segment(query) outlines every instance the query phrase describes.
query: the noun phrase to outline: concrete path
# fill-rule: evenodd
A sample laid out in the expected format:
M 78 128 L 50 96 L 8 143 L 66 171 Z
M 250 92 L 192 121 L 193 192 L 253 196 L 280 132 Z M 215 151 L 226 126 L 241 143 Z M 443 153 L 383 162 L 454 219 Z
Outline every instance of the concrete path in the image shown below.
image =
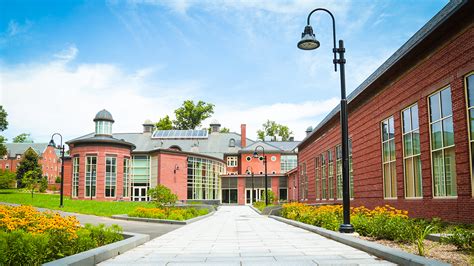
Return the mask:
M 185 264 L 228 265 L 356 265 L 394 265 L 361 251 L 299 228 L 294 227 L 263 216 L 259 215 L 247 206 L 222 206 L 214 215 L 206 219 L 187 225 L 155 239 L 114 258 L 103 262 L 98 265 L 181 265 Z
M 63 216 L 75 216 L 82 225 L 89 223 L 94 225 L 103 224 L 109 226 L 113 224 L 116 224 L 122 227 L 123 231 L 128 232 L 144 234 L 150 235 L 150 240 L 158 237 L 178 228 L 182 227 L 182 225 L 165 224 L 153 223 L 147 223 L 141 222 L 120 220 L 92 215 L 81 214 L 77 213 L 66 212 L 57 210 L 51 210 L 57 212 L 58 212 Z M 8 203 L 0 202 L 0 204 L 13 206 L 17 206 L 20 204 Z M 41 208 L 37 208 L 38 210 L 43 211 L 50 210 L 50 209 Z

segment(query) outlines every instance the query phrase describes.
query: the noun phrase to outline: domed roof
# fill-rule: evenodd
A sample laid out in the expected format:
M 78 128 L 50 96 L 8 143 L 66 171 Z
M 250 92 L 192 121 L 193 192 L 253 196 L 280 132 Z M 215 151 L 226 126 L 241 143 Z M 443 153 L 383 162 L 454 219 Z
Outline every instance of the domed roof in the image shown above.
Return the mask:
M 107 110 L 103 109 L 104 110 L 99 111 L 96 115 L 93 121 L 109 121 L 114 122 L 114 120 L 111 114 Z
M 144 121 L 143 125 L 154 125 L 154 123 L 150 120 L 148 119 Z

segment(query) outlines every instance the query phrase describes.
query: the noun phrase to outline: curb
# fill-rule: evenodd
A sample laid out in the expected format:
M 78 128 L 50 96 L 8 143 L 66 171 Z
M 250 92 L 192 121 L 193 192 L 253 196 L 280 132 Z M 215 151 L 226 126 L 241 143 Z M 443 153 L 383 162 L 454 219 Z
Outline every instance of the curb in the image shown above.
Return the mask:
M 126 239 L 113 243 L 83 252 L 60 259 L 43 264 L 45 266 L 73 265 L 81 265 L 79 266 L 91 265 L 91 266 L 121 254 L 127 251 L 145 243 L 149 241 L 150 239 L 149 235 L 126 232 L 122 233 Z
M 400 265 L 433 265 L 440 266 L 451 265 L 446 263 L 431 259 L 430 259 L 405 252 L 379 244 L 364 240 L 347 235 L 311 225 L 306 224 L 296 221 L 272 215 L 269 217 L 278 221 L 316 233 L 328 238 L 355 248 L 366 252 L 383 259 Z
M 248 205 L 249 207 L 260 215 L 262 215 L 262 212 L 259 212 L 261 211 L 251 205 Z
M 120 220 L 135 221 L 143 222 L 156 223 L 172 224 L 183 225 L 189 224 L 206 218 L 214 214 L 216 212 L 214 211 L 211 212 L 205 215 L 200 216 L 190 219 L 182 221 L 174 220 L 158 219 L 148 218 L 134 217 L 130 217 L 126 214 L 120 215 L 112 215 L 111 218 Z

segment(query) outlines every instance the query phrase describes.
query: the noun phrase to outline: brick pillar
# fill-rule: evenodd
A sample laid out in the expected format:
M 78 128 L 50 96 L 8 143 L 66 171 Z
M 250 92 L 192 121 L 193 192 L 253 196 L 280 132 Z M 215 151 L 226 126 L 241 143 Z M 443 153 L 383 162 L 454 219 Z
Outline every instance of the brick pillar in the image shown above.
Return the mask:
M 241 124 L 241 147 L 246 147 L 246 124 Z

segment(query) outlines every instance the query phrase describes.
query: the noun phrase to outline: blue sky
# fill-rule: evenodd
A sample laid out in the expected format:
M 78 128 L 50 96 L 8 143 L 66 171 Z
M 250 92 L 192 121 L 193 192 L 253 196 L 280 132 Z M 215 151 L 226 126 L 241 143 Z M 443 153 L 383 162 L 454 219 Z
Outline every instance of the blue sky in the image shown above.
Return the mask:
M 305 25 L 307 14 L 315 7 L 326 7 L 336 16 L 337 38 L 345 40 L 347 64 L 346 68 L 348 93 L 353 90 L 444 6 L 448 0 L 404 0 L 370 1 L 365 0 L 315 1 L 300 0 L 288 1 L 206 1 L 111 0 L 107 1 L 46 1 L 0 0 L 0 101 L 9 114 L 9 129 L 2 133 L 10 140 L 21 132 L 30 132 L 36 142 L 47 141 L 53 132 L 62 132 L 67 140 L 93 131 L 93 116 L 104 107 L 115 117 L 114 132 L 139 132 L 144 119 L 156 120 L 167 114 L 173 116 L 173 112 L 185 99 L 202 100 L 216 105 L 214 116 L 202 125 L 207 127 L 211 119 L 216 119 L 224 126 L 238 133 L 241 123 L 246 123 L 249 136 L 254 138 L 262 123 L 269 119 L 288 125 L 298 140 L 303 138 L 306 127 L 316 125 L 339 102 L 339 74 L 333 71 L 331 47 L 331 20 L 325 13 L 316 13 L 312 18 L 312 24 L 322 47 L 312 52 L 297 50 L 296 44 Z

